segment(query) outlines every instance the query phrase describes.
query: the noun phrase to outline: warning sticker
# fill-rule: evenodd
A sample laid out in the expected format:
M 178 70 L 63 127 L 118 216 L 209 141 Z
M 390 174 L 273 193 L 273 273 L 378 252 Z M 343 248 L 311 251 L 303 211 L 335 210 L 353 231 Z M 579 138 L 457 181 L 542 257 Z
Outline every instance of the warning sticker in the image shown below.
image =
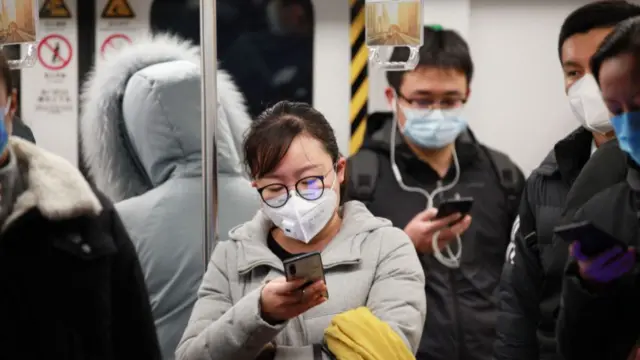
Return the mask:
M 105 19 L 130 19 L 135 17 L 135 14 L 131 6 L 127 0 L 109 0 L 106 5 L 102 12 L 101 17 Z
M 131 38 L 124 34 L 117 33 L 109 36 L 104 40 L 100 48 L 100 51 L 103 58 L 112 52 L 119 50 L 128 45 L 132 43 Z
M 38 58 L 43 67 L 49 70 L 55 71 L 63 69 L 69 64 L 72 58 L 73 54 L 72 46 L 68 39 L 58 34 L 52 34 L 43 38 L 38 45 L 37 52 Z
M 72 97 L 69 89 L 63 88 L 59 88 L 55 89 L 42 89 L 37 98 L 35 107 L 37 111 L 44 112 L 50 114 L 61 114 L 73 111 Z
M 39 16 L 41 19 L 70 18 L 72 17 L 71 13 L 64 0 L 45 0 L 39 11 Z

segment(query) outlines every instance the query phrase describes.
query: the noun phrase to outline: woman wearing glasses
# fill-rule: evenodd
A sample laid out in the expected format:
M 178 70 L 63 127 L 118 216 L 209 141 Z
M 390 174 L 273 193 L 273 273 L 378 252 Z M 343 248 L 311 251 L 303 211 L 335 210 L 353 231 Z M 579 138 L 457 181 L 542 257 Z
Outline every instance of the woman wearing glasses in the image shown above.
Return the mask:
M 418 346 L 426 313 L 423 271 L 410 240 L 402 230 L 393 227 L 388 220 L 374 217 L 361 203 L 354 201 L 340 205 L 341 187 L 345 179 L 345 159 L 340 156 L 334 132 L 324 116 L 308 105 L 301 103 L 281 102 L 266 111 L 253 123 L 244 143 L 245 161 L 254 186 L 262 199 L 262 208 L 252 220 L 232 230 L 230 240 L 220 242 L 214 251 L 189 323 L 177 351 L 178 360 L 216 359 L 252 360 L 269 354 L 276 359 L 324 359 L 329 357 L 322 349 L 324 333 L 334 315 L 362 306 L 368 307 L 372 313 L 391 327 L 414 353 Z M 322 282 L 315 283 L 301 290 L 302 282 L 287 282 L 283 275 L 282 261 L 290 257 L 313 251 L 321 252 L 325 273 L 326 285 Z

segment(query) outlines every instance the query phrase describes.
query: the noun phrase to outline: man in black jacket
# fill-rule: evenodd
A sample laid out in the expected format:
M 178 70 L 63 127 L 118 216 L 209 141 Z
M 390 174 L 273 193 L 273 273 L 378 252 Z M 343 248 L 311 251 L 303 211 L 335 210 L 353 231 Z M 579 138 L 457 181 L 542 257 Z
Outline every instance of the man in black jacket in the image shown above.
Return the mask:
M 570 187 L 595 149 L 613 136 L 608 113 L 594 78 L 589 69 L 589 60 L 601 42 L 618 22 L 640 14 L 640 7 L 623 1 L 601 1 L 591 3 L 576 10 L 567 17 L 561 29 L 558 46 L 565 79 L 565 87 L 572 109 L 582 126 L 559 142 L 542 163 L 528 178 L 521 205 L 519 219 L 514 226 L 514 236 L 508 252 L 500 286 L 500 313 L 497 327 L 498 335 L 494 355 L 496 360 L 561 359 L 556 350 L 555 334 L 556 321 L 559 310 L 563 271 L 568 254 L 567 244 L 553 236 L 553 230 L 560 220 Z
M 611 120 L 619 141 L 619 147 L 627 154 L 628 166 L 627 178 L 593 196 L 573 216 L 572 221 L 588 220 L 596 227 L 622 242 L 599 255 L 585 256 L 580 249 L 580 238 L 572 244 L 573 257 L 567 268 L 563 292 L 563 305 L 558 321 L 558 348 L 566 360 L 581 359 L 640 359 L 640 352 L 637 348 L 640 336 L 640 266 L 637 261 L 640 242 L 640 130 L 640 117 L 638 96 L 640 80 L 640 43 L 640 18 L 633 18 L 622 23 L 604 41 L 591 60 L 591 68 L 600 86 L 610 112 L 615 116 Z M 599 161 L 598 168 L 602 171 L 607 171 L 607 164 Z
M 30 142 L 11 135 L 16 103 L 11 91 L 10 72 L 6 59 L 0 54 L 0 350 L 2 359 L 110 360 L 133 359 L 160 360 L 160 353 L 144 279 L 135 250 L 112 204 L 102 195 L 93 190 L 76 168 L 65 160 L 36 146 Z
M 372 214 L 390 219 L 396 227 L 403 228 L 413 241 L 426 273 L 426 293 L 429 310 L 420 346 L 416 356 L 418 360 L 485 360 L 490 359 L 495 338 L 496 302 L 494 291 L 498 283 L 512 223 L 517 214 L 517 208 L 524 179 L 519 169 L 506 155 L 480 144 L 469 130 L 461 111 L 469 96 L 473 65 L 467 43 L 454 31 L 426 28 L 424 32 L 424 44 L 420 50 L 420 60 L 415 70 L 407 72 L 387 72 L 389 87 L 385 92 L 393 110 L 393 114 L 374 114 L 368 121 L 368 135 L 361 150 L 349 159 L 349 177 L 351 181 L 347 190 L 347 198 L 365 202 Z M 453 215 L 438 220 L 436 208 L 445 201 L 457 197 L 471 197 L 475 200 L 469 216 Z M 407 60 L 407 48 L 394 49 L 391 61 Z

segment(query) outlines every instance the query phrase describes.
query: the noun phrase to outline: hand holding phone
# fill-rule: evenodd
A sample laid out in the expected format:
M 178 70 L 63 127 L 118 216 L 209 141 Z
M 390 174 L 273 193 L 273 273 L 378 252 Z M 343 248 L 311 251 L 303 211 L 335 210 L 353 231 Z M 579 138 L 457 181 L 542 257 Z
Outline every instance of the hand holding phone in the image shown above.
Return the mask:
M 467 230 L 471 223 L 471 216 L 460 216 L 455 213 L 438 219 L 438 209 L 432 208 L 423 211 L 415 216 L 405 227 L 403 230 L 411 239 L 418 253 L 423 254 L 433 254 L 433 240 L 437 241 L 437 248 L 441 250 L 465 231 Z M 436 232 L 438 235 L 437 239 L 433 239 Z
M 441 219 L 446 217 L 457 213 L 461 215 L 461 218 L 469 214 L 471 209 L 473 205 L 474 199 L 470 197 L 465 198 L 451 199 L 443 202 L 439 205 L 437 214 L 435 219 Z
M 318 281 L 325 282 L 324 270 L 320 252 L 310 252 L 291 258 L 284 260 L 283 263 L 285 274 L 288 281 L 292 281 L 298 279 L 303 279 L 304 281 L 302 289 Z
M 571 253 L 576 259 L 578 263 L 580 275 L 583 279 L 592 281 L 596 283 L 607 283 L 625 274 L 632 269 L 635 263 L 635 251 L 631 249 L 623 242 L 595 226 L 587 221 L 555 227 L 554 231 L 557 235 L 567 242 L 571 243 Z
M 575 241 L 579 242 L 581 253 L 585 256 L 591 258 L 595 257 L 614 247 L 619 247 L 625 251 L 628 245 L 614 237 L 608 233 L 598 228 L 588 221 L 580 222 L 554 227 L 554 233 L 566 242 L 571 243 Z
M 636 261 L 636 257 L 635 250 L 631 249 L 624 250 L 618 246 L 613 247 L 594 257 L 588 257 L 583 254 L 581 250 L 581 243 L 577 241 L 572 244 L 571 251 L 573 255 L 578 261 L 580 275 L 583 279 L 592 281 L 599 284 L 607 283 L 624 275 L 633 269 Z
M 327 299 L 322 295 L 326 288 L 324 282 L 318 281 L 303 289 L 301 289 L 305 283 L 305 279 L 296 279 L 289 282 L 284 276 L 270 281 L 262 288 L 260 299 L 260 310 L 262 319 L 268 323 L 274 325 L 296 317 L 310 309 L 325 302 Z
M 324 302 L 328 299 L 328 295 L 321 256 L 319 252 L 311 252 L 283 260 L 285 277 L 271 281 L 264 286 L 261 296 L 261 307 L 263 318 L 267 321 L 271 320 L 277 322 L 284 321 L 299 315 Z

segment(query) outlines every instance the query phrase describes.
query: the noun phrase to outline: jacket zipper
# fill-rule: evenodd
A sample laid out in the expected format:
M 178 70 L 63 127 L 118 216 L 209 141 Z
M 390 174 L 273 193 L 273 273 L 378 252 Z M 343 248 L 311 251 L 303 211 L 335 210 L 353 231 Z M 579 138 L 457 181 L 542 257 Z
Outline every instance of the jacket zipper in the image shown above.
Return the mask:
M 462 328 L 459 314 L 460 312 L 459 303 L 457 297 L 457 289 L 455 281 L 455 275 L 454 270 L 450 269 L 449 272 L 449 276 L 451 291 L 453 306 L 453 322 L 455 327 L 454 330 L 456 343 L 455 350 L 456 354 L 455 358 L 461 360 L 462 360 L 462 348 L 464 345 L 461 336 L 462 332 Z
M 463 344 L 461 336 L 462 332 L 462 328 L 459 314 L 460 312 L 459 303 L 457 297 L 457 289 L 455 281 L 455 273 L 453 269 L 449 269 L 448 273 L 450 288 L 450 294 L 452 298 L 452 302 L 453 312 L 452 314 L 454 327 L 453 329 L 455 342 L 454 346 L 455 356 L 454 358 L 457 359 L 462 360 L 462 353 L 461 348 Z M 440 192 L 438 197 L 441 202 L 446 200 L 443 192 Z M 441 181 L 438 181 L 438 187 L 442 186 L 441 185 Z

